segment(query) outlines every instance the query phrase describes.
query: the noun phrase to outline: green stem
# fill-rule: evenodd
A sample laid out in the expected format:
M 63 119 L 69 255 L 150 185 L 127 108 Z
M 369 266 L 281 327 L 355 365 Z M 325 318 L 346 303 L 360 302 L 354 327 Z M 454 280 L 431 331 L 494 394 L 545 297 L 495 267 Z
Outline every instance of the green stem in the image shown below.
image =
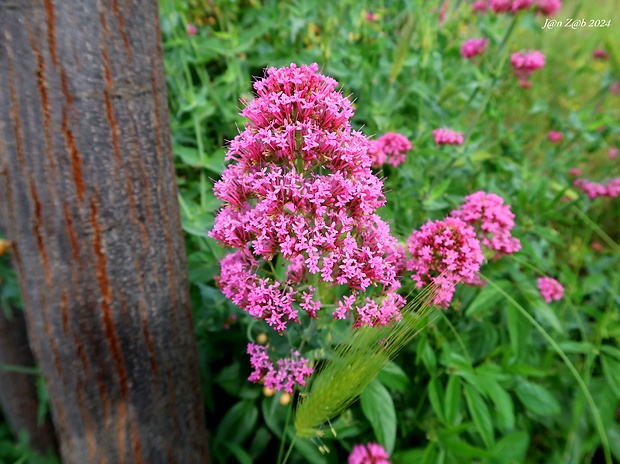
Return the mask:
M 439 313 L 442 318 L 448 325 L 461 349 L 469 364 L 471 365 L 472 361 L 466 348 L 461 338 L 451 322 L 450 321 L 445 314 L 444 311 L 439 311 Z
M 287 452 L 282 463 L 282 464 L 286 464 L 287 461 L 291 453 L 297 438 L 297 436 L 295 435 L 292 440 Z
M 292 409 L 293 402 L 291 401 L 289 405 L 286 418 L 279 450 L 277 462 L 284 464 L 290 453 L 290 447 L 283 462 L 282 460 L 282 456 L 284 452 L 285 443 L 287 435 L 287 431 L 290 420 Z M 295 439 L 294 438 L 291 444 L 291 449 Z
M 611 247 L 616 253 L 620 253 L 620 246 L 612 239 L 594 222 L 580 209 L 573 205 L 573 211 L 577 213 L 577 215 Z
M 0 364 L 0 371 L 12 372 L 21 374 L 34 375 L 40 375 L 39 369 L 30 367 L 26 367 L 17 365 L 4 364 Z
M 558 354 L 566 365 L 577 382 L 589 405 L 593 416 L 596 427 L 600 437 L 604 452 L 606 464 L 612 464 L 612 460 L 610 452 L 609 443 L 601 417 L 597 407 L 587 386 L 576 369 L 561 348 L 542 326 L 515 300 L 499 286 L 482 274 L 480 274 L 481 278 L 487 282 L 506 298 L 540 333 Z

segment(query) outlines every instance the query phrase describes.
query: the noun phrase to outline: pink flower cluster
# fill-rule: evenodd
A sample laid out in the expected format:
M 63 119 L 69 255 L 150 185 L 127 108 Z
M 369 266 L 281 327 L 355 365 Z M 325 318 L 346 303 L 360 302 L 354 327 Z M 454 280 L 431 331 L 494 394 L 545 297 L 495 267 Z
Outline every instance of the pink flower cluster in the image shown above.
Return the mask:
M 187 35 L 191 37 L 197 35 L 198 31 L 197 27 L 193 24 L 192 23 L 188 23 L 187 26 L 186 31 L 187 29 Z
M 616 159 L 620 149 L 613 147 L 611 148 L 610 148 L 608 152 L 608 156 L 610 160 L 614 160 Z
M 368 139 L 360 132 L 353 131 L 349 121 L 353 114 L 351 102 L 336 91 L 337 81 L 319 73 L 317 64 L 298 67 L 293 64 L 289 67 L 268 69 L 265 78 L 253 84 L 258 96 L 240 113 L 249 119 L 244 131 L 231 141 L 227 157 L 231 162 L 214 188 L 215 196 L 223 202 L 210 235 L 222 245 L 237 249 L 221 261 L 220 288 L 226 296 L 257 319 L 263 320 L 281 333 L 290 321 L 299 321 L 297 305 L 313 318 L 321 307 L 317 290 L 308 286 L 308 276 L 313 275 L 334 286 L 343 285 L 350 289 L 350 298 L 360 299 L 360 306 L 352 302 L 346 309 L 356 316 L 368 309 L 363 293 L 370 287 L 377 287 L 373 294 L 381 303 L 376 310 L 375 323 L 385 323 L 398 318 L 405 299 L 395 294 L 400 285 L 397 279 L 399 256 L 397 240 L 390 234 L 389 226 L 374 212 L 385 203 L 381 181 L 372 173 Z M 278 277 L 273 265 L 274 261 L 286 268 L 286 279 Z
M 547 16 L 552 17 L 550 16 L 555 16 L 561 7 L 561 0 L 536 0 L 534 7 L 535 13 L 540 15 Z
M 484 0 L 476 0 L 472 5 L 472 9 L 473 13 L 485 13 L 487 9 L 487 2 Z
M 511 55 L 511 63 L 515 76 L 519 79 L 521 87 L 528 88 L 532 85 L 531 84 L 528 77 L 535 71 L 541 68 L 545 65 L 545 56 L 540 51 L 534 50 L 529 50 L 527 51 L 520 51 Z
M 436 145 L 462 145 L 464 140 L 461 132 L 457 132 L 446 128 L 438 128 L 432 132 Z
M 397 133 L 390 132 L 383 135 L 376 140 L 371 142 L 369 153 L 373 162 L 373 167 L 381 167 L 386 161 L 391 165 L 395 167 L 405 162 L 407 152 L 412 149 L 412 144 L 404 135 Z
M 552 278 L 546 277 L 541 277 L 537 279 L 538 288 L 544 300 L 548 303 L 554 300 L 561 300 L 564 294 L 564 289 L 562 285 L 556 280 Z
M 553 131 L 549 131 L 547 135 L 549 141 L 554 142 L 552 143 L 557 143 L 563 140 L 563 135 L 561 132 Z
M 274 389 L 279 391 L 283 390 L 292 395 L 296 383 L 303 387 L 306 385 L 305 379 L 313 373 L 313 368 L 308 365 L 308 360 L 304 358 L 300 358 L 300 353 L 295 351 L 291 351 L 291 358 L 278 359 L 276 368 L 269 358 L 267 352 L 267 347 L 252 343 L 247 344 L 247 352 L 250 356 L 250 363 L 253 370 L 248 380 L 254 383 L 259 383 L 263 382 L 267 388 Z
M 521 10 L 525 10 L 529 9 L 533 2 L 533 0 L 490 0 L 489 5 L 490 10 L 496 14 L 501 13 L 505 13 L 509 12 L 516 13 Z
M 469 59 L 482 54 L 486 51 L 489 39 L 485 38 L 477 38 L 475 39 L 471 39 L 464 42 L 461 48 L 460 53 L 463 58 Z
M 603 183 L 594 182 L 584 178 L 578 178 L 572 184 L 588 196 L 590 199 L 594 199 L 598 197 L 607 197 L 614 198 L 620 196 L 620 177 L 610 179 Z
M 463 204 L 456 210 L 451 212 L 451 216 L 459 219 L 471 226 L 477 231 L 477 235 L 482 245 L 496 251 L 495 258 L 508 254 L 515 253 L 521 249 L 521 242 L 512 236 L 511 232 L 514 226 L 514 215 L 511 211 L 510 205 L 504 204 L 504 200 L 496 194 L 480 191 L 466 197 Z
M 376 443 L 368 443 L 367 445 L 359 444 L 354 446 L 348 460 L 348 464 L 390 464 L 389 455 L 385 449 L 380 445 Z
M 434 284 L 438 286 L 438 292 L 433 301 L 438 307 L 447 308 L 453 296 L 455 285 L 462 280 L 466 283 L 475 284 L 479 281 L 477 274 L 484 259 L 474 229 L 458 218 L 449 217 L 443 220 L 430 221 L 423 225 L 420 230 L 415 230 L 407 241 L 407 247 L 412 257 L 407 263 L 407 269 L 414 272 L 412 277 L 419 289 L 428 284 Z
M 595 49 L 593 52 L 593 57 L 597 59 L 606 60 L 610 57 L 609 56 L 607 52 L 605 50 L 601 49 Z

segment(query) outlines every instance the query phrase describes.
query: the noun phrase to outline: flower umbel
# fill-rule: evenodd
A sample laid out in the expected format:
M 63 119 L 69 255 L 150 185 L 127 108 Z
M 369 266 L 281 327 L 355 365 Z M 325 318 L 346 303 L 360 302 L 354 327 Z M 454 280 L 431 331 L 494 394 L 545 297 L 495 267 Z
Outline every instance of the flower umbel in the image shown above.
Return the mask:
M 264 382 L 265 387 L 275 390 L 283 390 L 292 395 L 295 384 L 305 387 L 307 378 L 312 374 L 313 368 L 308 365 L 308 360 L 300 357 L 300 353 L 296 351 L 291 351 L 291 357 L 278 360 L 276 366 L 270 360 L 267 353 L 267 347 L 252 343 L 248 343 L 247 352 L 250 356 L 250 361 L 253 371 L 248 380 L 255 383 Z
M 213 191 L 223 204 L 210 235 L 222 245 L 234 248 L 235 252 L 223 260 L 220 285 L 225 295 L 257 319 L 264 320 L 281 333 L 290 321 L 299 322 L 298 306 L 315 318 L 322 305 L 318 291 L 307 286 L 317 278 L 329 286 L 347 286 L 350 294 L 350 305 L 335 316 L 341 318 L 353 313 L 356 319 L 382 324 L 397 318 L 404 301 L 395 294 L 399 286 L 395 261 L 397 240 L 391 236 L 388 225 L 374 212 L 385 203 L 381 182 L 370 170 L 369 142 L 362 132 L 353 131 L 349 121 L 353 114 L 351 102 L 336 91 L 337 81 L 319 73 L 317 64 L 298 67 L 293 64 L 289 67 L 267 69 L 265 78 L 253 84 L 258 96 L 249 102 L 241 114 L 249 119 L 244 129 L 230 144 L 227 159 L 231 161 Z M 373 305 L 369 310 L 364 292 L 375 286 Z M 285 267 L 286 279 L 276 272 L 274 264 Z M 377 317 L 367 317 L 369 311 Z
M 407 263 L 407 269 L 414 272 L 412 277 L 419 289 L 431 283 L 439 286 L 437 295 L 432 302 L 439 307 L 447 308 L 453 296 L 455 285 L 462 280 L 466 283 L 474 284 L 478 282 L 477 274 L 484 259 L 474 229 L 462 220 L 457 218 L 448 217 L 447 219 L 424 223 L 420 230 L 414 231 L 407 241 L 407 247 L 412 257 Z
M 376 443 L 370 443 L 366 444 L 359 444 L 354 446 L 348 459 L 348 464 L 390 464 L 389 455 L 385 449 L 380 445 Z
M 514 215 L 511 211 L 510 205 L 506 205 L 501 197 L 492 193 L 487 194 L 482 190 L 466 197 L 463 204 L 456 210 L 451 212 L 451 216 L 462 220 L 476 229 L 482 245 L 496 251 L 496 259 L 502 255 L 515 253 L 521 249 L 521 242 L 510 234 L 514 224 Z
M 464 140 L 462 132 L 458 132 L 445 128 L 438 128 L 432 132 L 436 145 L 462 145 Z
M 469 59 L 482 54 L 486 51 L 489 39 L 485 38 L 478 38 L 476 39 L 471 39 L 464 42 L 461 48 L 460 53 L 463 58 Z
M 395 167 L 405 162 L 406 157 L 406 153 L 412 149 L 412 143 L 403 135 L 398 133 L 390 132 L 381 136 L 375 141 L 371 142 L 371 146 L 369 153 L 373 161 L 373 167 L 379 167 L 387 161 L 391 165 Z
M 538 288 L 544 300 L 548 303 L 554 300 L 559 300 L 563 297 L 564 293 L 564 289 L 562 285 L 555 279 L 547 277 L 541 277 L 537 279 Z

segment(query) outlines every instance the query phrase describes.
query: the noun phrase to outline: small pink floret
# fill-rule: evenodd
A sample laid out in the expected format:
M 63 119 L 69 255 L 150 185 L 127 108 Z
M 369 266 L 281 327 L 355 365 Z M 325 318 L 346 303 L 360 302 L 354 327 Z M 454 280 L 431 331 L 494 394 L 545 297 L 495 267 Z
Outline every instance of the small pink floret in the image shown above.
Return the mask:
M 348 458 L 348 464 L 390 464 L 389 455 L 385 449 L 380 445 L 376 443 L 368 443 L 367 445 L 359 444 L 354 446 Z
M 461 48 L 460 53 L 463 58 L 469 59 L 482 54 L 486 51 L 489 39 L 485 38 L 474 38 L 476 39 L 471 39 L 464 42 Z
M 197 27 L 194 24 L 190 23 L 187 26 L 187 32 L 188 36 L 192 37 L 196 35 L 197 35 L 198 31 Z
M 561 132 L 553 131 L 549 131 L 547 135 L 548 139 L 552 142 L 556 143 L 562 141 L 563 139 L 563 135 Z
M 464 140 L 462 132 L 458 132 L 445 128 L 438 128 L 432 132 L 436 145 L 462 145 Z
M 559 300 L 563 298 L 564 292 L 564 287 L 555 279 L 547 277 L 540 277 L 537 281 L 539 292 L 540 290 L 541 295 L 546 302 L 549 303 L 554 300 Z

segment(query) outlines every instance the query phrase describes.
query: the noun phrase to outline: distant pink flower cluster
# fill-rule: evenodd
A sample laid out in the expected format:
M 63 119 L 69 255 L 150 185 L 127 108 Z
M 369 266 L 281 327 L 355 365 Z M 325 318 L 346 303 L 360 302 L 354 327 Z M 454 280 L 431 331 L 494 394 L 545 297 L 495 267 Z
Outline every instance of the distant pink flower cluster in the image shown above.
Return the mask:
M 475 229 L 481 244 L 495 251 L 497 258 L 503 255 L 515 253 L 521 249 L 521 242 L 510 234 L 515 224 L 514 219 L 515 215 L 511 211 L 510 205 L 504 204 L 503 198 L 495 194 L 480 191 L 465 197 L 463 204 L 456 210 L 451 212 L 451 216 L 460 219 Z
M 502 13 L 507 13 L 509 12 L 516 13 L 521 10 L 525 10 L 529 9 L 533 2 L 533 0 L 489 0 L 489 7 L 491 11 L 497 14 Z
M 531 84 L 528 77 L 535 71 L 541 68 L 545 65 L 545 55 L 536 50 L 529 50 L 527 51 L 520 51 L 511 55 L 511 63 L 515 76 L 519 79 L 521 87 L 528 88 L 532 85 Z
M 564 294 L 564 289 L 562 285 L 555 279 L 547 277 L 541 277 L 537 279 L 538 288 L 544 300 L 548 303 L 554 300 L 561 300 Z
M 371 146 L 369 150 L 369 154 L 373 162 L 373 167 L 381 167 L 386 161 L 391 165 L 395 167 L 405 162 L 406 157 L 406 153 L 412 149 L 412 143 L 403 135 L 398 133 L 390 132 L 383 135 L 376 140 L 371 142 Z
M 419 289 L 428 284 L 434 284 L 438 286 L 438 293 L 432 302 L 439 307 L 447 308 L 453 296 L 455 285 L 462 280 L 466 283 L 474 284 L 478 282 L 477 274 L 484 259 L 474 229 L 458 218 L 447 217 L 443 220 L 428 222 L 422 226 L 420 230 L 415 230 L 407 241 L 407 247 L 412 257 L 407 263 L 407 269 L 414 272 L 412 277 Z
M 555 16 L 561 7 L 561 0 L 536 0 L 535 2 L 534 9 L 535 13 L 540 15 L 547 16 L 552 17 L 550 16 Z
M 472 11 L 475 13 L 485 13 L 487 9 L 487 2 L 484 0 L 477 0 L 479 1 L 475 1 L 472 5 Z
M 476 39 L 471 39 L 464 42 L 461 48 L 460 53 L 463 58 L 469 59 L 482 54 L 486 51 L 489 39 L 485 38 L 474 38 Z
M 354 446 L 348 460 L 348 464 L 390 464 L 389 455 L 385 449 L 380 445 L 376 443 L 368 443 L 367 445 L 359 444 Z
M 583 178 L 578 178 L 572 184 L 587 195 L 590 199 L 594 199 L 598 197 L 607 197 L 614 198 L 620 196 L 620 177 L 610 179 L 604 183 L 599 183 Z
M 563 135 L 561 132 L 553 131 L 549 131 L 547 135 L 548 139 L 549 140 L 554 143 L 557 143 L 563 140 Z
M 603 60 L 607 60 L 609 57 L 608 53 L 604 50 L 599 48 L 594 50 L 593 55 L 594 58 Z
M 291 351 L 291 357 L 278 360 L 276 365 L 274 366 L 267 353 L 267 347 L 252 343 L 247 344 L 247 352 L 250 356 L 250 363 L 253 370 L 248 380 L 254 383 L 264 382 L 264 384 L 267 388 L 274 389 L 279 391 L 283 390 L 292 395 L 295 384 L 305 387 L 307 378 L 313 373 L 313 368 L 308 365 L 308 360 L 300 357 L 300 353 L 296 351 Z
M 372 173 L 368 139 L 360 132 L 353 131 L 349 121 L 353 114 L 351 102 L 335 90 L 338 82 L 319 73 L 317 64 L 298 67 L 293 64 L 289 67 L 267 69 L 266 77 L 253 84 L 258 96 L 249 102 L 241 114 L 250 120 L 243 130 L 230 144 L 227 158 L 231 162 L 214 188 L 215 196 L 223 202 L 210 235 L 222 245 L 237 249 L 221 261 L 220 288 L 227 297 L 257 319 L 264 321 L 281 333 L 289 322 L 299 322 L 297 306 L 314 318 L 321 305 L 316 290 L 307 286 L 309 276 L 318 274 L 321 280 L 334 286 L 349 287 L 351 304 L 345 309 L 357 317 L 362 312 L 365 319 L 384 324 L 399 317 L 404 300 L 394 292 L 401 286 L 397 279 L 399 255 L 397 240 L 390 234 L 389 226 L 375 213 L 385 202 L 381 181 Z M 369 308 L 364 293 L 370 287 L 377 287 L 374 295 L 380 304 L 377 308 Z M 286 270 L 286 279 L 278 278 L 271 263 L 277 255 Z
M 608 152 L 608 156 L 610 160 L 614 160 L 616 159 L 620 149 L 613 147 L 611 148 L 610 148 Z
M 572 176 L 581 176 L 582 173 L 581 169 L 577 168 L 571 168 L 568 170 L 568 174 Z
M 194 24 L 190 23 L 188 24 L 187 25 L 187 35 L 191 37 L 197 35 L 198 31 L 198 30 Z
M 436 145 L 462 145 L 464 140 L 461 132 L 457 132 L 446 128 L 438 128 L 432 132 Z
M 615 81 L 617 82 L 612 83 L 610 87 L 610 92 L 615 95 L 619 95 L 620 93 L 620 81 Z

